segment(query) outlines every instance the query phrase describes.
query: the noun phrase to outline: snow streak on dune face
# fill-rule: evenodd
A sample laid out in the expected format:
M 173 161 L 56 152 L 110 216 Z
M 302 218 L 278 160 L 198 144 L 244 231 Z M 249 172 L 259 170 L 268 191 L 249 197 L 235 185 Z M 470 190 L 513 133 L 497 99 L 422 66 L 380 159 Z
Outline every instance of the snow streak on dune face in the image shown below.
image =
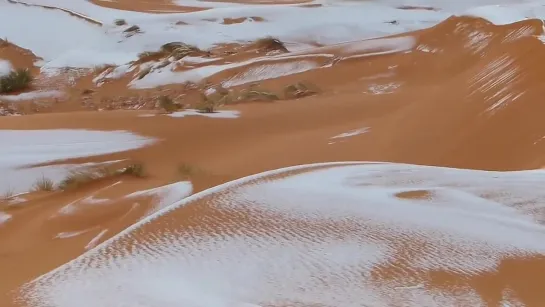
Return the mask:
M 110 306 L 153 307 L 200 306 L 483 306 L 484 302 L 468 281 L 474 276 L 496 270 L 500 260 L 545 254 L 544 207 L 537 205 L 545 201 L 545 171 L 533 171 L 501 173 L 386 163 L 332 163 L 319 165 L 303 166 L 265 173 L 232 182 L 189 197 L 144 220 L 75 260 L 27 285 L 22 291 L 22 297 L 35 307 Z M 505 304 L 516 302 L 516 295 L 507 288 L 500 289 L 499 298 Z M 459 277 L 450 283 L 441 283 L 431 271 Z

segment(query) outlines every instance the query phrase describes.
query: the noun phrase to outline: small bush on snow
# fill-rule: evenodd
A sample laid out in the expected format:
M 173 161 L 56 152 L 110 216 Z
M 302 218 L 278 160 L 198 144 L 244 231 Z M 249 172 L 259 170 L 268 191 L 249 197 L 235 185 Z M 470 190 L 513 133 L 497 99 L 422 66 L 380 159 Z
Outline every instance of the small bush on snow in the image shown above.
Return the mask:
M 127 22 L 123 19 L 117 19 L 114 21 L 115 25 L 120 26 L 127 25 Z

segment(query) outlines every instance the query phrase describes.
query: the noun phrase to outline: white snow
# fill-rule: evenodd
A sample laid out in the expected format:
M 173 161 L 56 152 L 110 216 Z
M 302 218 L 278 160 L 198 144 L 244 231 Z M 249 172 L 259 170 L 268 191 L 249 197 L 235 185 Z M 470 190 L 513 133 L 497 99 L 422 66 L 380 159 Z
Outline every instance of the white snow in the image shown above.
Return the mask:
M 112 79 L 118 79 L 122 77 L 129 72 L 133 71 L 136 67 L 129 64 L 124 64 L 126 65 L 121 65 L 112 69 L 107 69 L 103 71 L 103 72 L 93 79 L 93 82 L 99 86 L 103 84 L 105 80 Z
M 155 142 L 151 139 L 142 137 L 123 131 L 96 131 L 59 129 L 57 130 L 0 130 L 0 141 L 3 145 L 0 149 L 0 187 L 10 187 L 17 193 L 28 191 L 36 180 L 43 176 L 55 181 L 62 179 L 70 169 L 81 167 L 81 165 L 58 165 L 38 167 L 30 167 L 32 165 L 74 158 L 92 156 L 125 151 L 145 146 Z
M 170 84 L 192 82 L 197 83 L 209 77 L 221 72 L 236 68 L 246 67 L 255 64 L 262 64 L 269 68 L 268 74 L 278 74 L 278 72 L 274 72 L 274 68 L 283 68 L 285 76 L 285 65 L 294 65 L 281 62 L 286 60 L 290 61 L 312 57 L 315 61 L 318 58 L 325 59 L 329 59 L 334 56 L 329 54 L 323 55 L 293 53 L 295 54 L 282 55 L 271 57 L 261 57 L 255 58 L 241 62 L 216 65 L 211 65 L 203 66 L 181 72 L 173 71 L 175 64 L 170 64 L 164 67 L 151 69 L 151 72 L 141 79 L 135 79 L 129 83 L 130 88 L 139 89 L 153 88 L 159 86 Z M 292 72 L 295 73 L 304 71 L 320 66 L 304 60 L 305 63 L 301 65 L 292 67 L 300 70 Z M 267 79 L 270 78 L 265 75 L 261 78 Z M 271 67 L 273 71 L 270 71 Z
M 155 206 L 147 214 L 152 214 L 188 196 L 192 194 L 193 188 L 191 182 L 187 181 L 182 181 L 175 183 L 146 190 L 132 193 L 126 196 L 126 198 L 130 198 L 150 196 L 154 197 L 156 200 Z
M 235 110 L 218 110 L 212 113 L 204 113 L 199 111 L 195 109 L 188 109 L 172 113 L 164 115 L 167 116 L 177 118 L 181 118 L 189 116 L 200 116 L 209 118 L 232 119 L 240 117 L 240 112 Z M 150 114 L 142 114 L 138 117 L 153 117 L 158 115 L 154 114 L 148 113 Z
M 211 118 L 215 118 L 232 119 L 237 118 L 240 116 L 240 112 L 235 110 L 219 110 L 212 113 L 203 113 L 193 109 L 188 109 L 186 110 L 169 114 L 168 115 L 168 116 L 178 118 L 180 118 L 188 116 L 201 116 Z
M 491 172 L 389 163 L 342 162 L 291 167 L 247 177 L 195 194 L 173 204 L 132 226 L 78 258 L 28 284 L 20 294 L 34 307 L 149 306 L 244 306 L 248 304 L 262 306 L 386 306 L 429 307 L 480 306 L 486 305 L 471 286 L 461 284 L 451 291 L 428 287 L 426 273 L 441 271 L 470 275 L 496 270 L 500 259 L 545 254 L 545 189 L 545 171 Z M 409 270 L 395 279 L 381 279 L 380 271 L 370 272 L 378 265 L 396 265 L 399 255 L 412 255 L 403 259 Z M 398 193 L 416 190 L 427 190 L 433 197 L 424 199 L 398 198 Z
M 108 232 L 108 229 L 104 229 L 91 240 L 85 247 L 86 250 L 88 250 L 95 247 L 103 236 Z
M 90 231 L 91 230 L 82 230 L 82 231 L 64 232 L 59 233 L 53 238 L 58 239 L 63 239 L 72 238 L 83 234 Z
M 222 86 L 226 88 L 249 83 L 282 77 L 311 70 L 319 67 L 318 63 L 311 61 L 300 61 L 296 62 L 292 62 L 267 64 L 251 68 L 237 75 L 222 83 Z
M 0 226 L 5 223 L 13 217 L 11 215 L 4 212 L 1 212 L 0 210 Z
M 121 65 L 135 59 L 138 53 L 148 50 L 157 50 L 164 42 L 181 41 L 206 49 L 216 44 L 240 41 L 250 41 L 270 35 L 289 42 L 314 40 L 323 43 L 330 44 L 387 35 L 425 27 L 445 19 L 449 15 L 441 12 L 399 10 L 395 8 L 371 3 L 362 3 L 355 5 L 345 2 L 331 2 L 321 7 L 309 9 L 291 5 L 241 5 L 212 3 L 193 1 L 197 4 L 217 7 L 204 11 L 179 14 L 149 14 L 114 10 L 100 7 L 83 0 L 28 0 L 24 2 L 62 7 L 90 17 L 105 24 L 100 26 L 62 11 L 12 4 L 5 2 L 0 3 L 0 37 L 7 37 L 11 42 L 31 50 L 46 60 L 44 68 L 59 67 L 91 67 L 102 64 L 112 64 Z M 113 25 L 113 20 L 123 17 L 130 25 L 137 24 L 143 32 L 127 38 L 123 32 L 125 28 Z M 224 18 L 234 18 L 257 16 L 265 18 L 267 22 L 259 22 L 225 25 L 221 23 Z M 395 18 L 399 23 L 395 25 L 385 23 Z M 174 25 L 178 20 L 189 24 L 181 26 Z M 361 18 L 364 13 L 367 17 Z M 207 21 L 213 19 L 217 22 Z
M 331 139 L 335 139 L 344 138 L 355 136 L 365 133 L 367 133 L 370 129 L 369 127 L 366 127 L 362 128 L 353 130 L 343 133 L 331 137 Z
M 0 36 L 24 48 L 30 49 L 45 60 L 43 69 L 63 67 L 80 67 L 91 68 L 96 65 L 107 64 L 124 65 L 137 58 L 138 53 L 157 49 L 167 42 L 180 41 L 206 49 L 222 43 L 251 41 L 266 36 L 275 36 L 286 42 L 295 50 L 310 40 L 326 45 L 386 36 L 432 26 L 444 20 L 453 14 L 462 14 L 485 17 L 498 25 L 531 18 L 545 18 L 545 12 L 540 1 L 523 1 L 516 3 L 506 0 L 454 1 L 438 0 L 412 0 L 340 1 L 316 0 L 322 7 L 306 8 L 295 5 L 251 5 L 190 0 L 179 1 L 184 5 L 204 7 L 211 7 L 207 10 L 187 13 L 155 14 L 116 10 L 97 6 L 85 0 L 25 0 L 26 3 L 58 7 L 71 11 L 80 17 L 74 16 L 65 11 L 0 2 Z M 221 24 L 224 18 L 236 18 L 258 16 L 265 18 L 265 22 L 246 22 L 228 25 Z M 397 9 L 401 5 L 426 6 L 437 7 L 440 11 Z M 130 25 L 138 25 L 143 32 L 129 37 L 123 32 Z M 128 26 L 120 27 L 114 25 L 114 19 L 126 19 Z M 186 62 L 205 63 L 206 59 L 188 58 Z M 181 20 L 187 25 L 179 26 L 174 24 Z
M 0 59 L 0 77 L 2 77 L 8 75 L 9 75 L 13 68 L 10 61 L 2 59 Z
M 51 91 L 38 91 L 21 93 L 16 95 L 0 95 L 0 101 L 4 100 L 7 101 L 20 101 L 37 99 L 52 98 L 59 98 L 63 96 L 64 94 L 63 92 L 54 90 L 49 90 Z

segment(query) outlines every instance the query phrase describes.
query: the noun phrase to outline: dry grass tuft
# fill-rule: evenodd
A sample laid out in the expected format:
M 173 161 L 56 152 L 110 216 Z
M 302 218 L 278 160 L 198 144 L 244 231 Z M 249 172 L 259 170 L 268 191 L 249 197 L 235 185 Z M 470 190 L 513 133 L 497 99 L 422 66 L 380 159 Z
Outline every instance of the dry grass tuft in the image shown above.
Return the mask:
M 101 167 L 82 170 L 72 171 L 60 182 L 59 187 L 60 190 L 66 190 L 75 189 L 92 182 L 103 179 L 111 178 L 117 176 L 126 175 L 141 178 L 146 176 L 144 165 L 141 163 L 134 163 L 120 169 L 114 169 L 107 167 Z
M 33 80 L 33 77 L 28 69 L 19 69 L 12 72 L 6 76 L 0 78 L 0 93 L 9 93 L 23 90 L 28 88 Z
M 285 99 L 293 99 L 305 97 L 317 94 L 319 91 L 317 87 L 316 86 L 301 82 L 297 82 L 297 83 L 290 85 L 286 86 L 284 89 L 284 95 Z
M 0 196 L 0 201 L 8 201 L 12 199 L 14 197 L 15 193 L 13 189 L 14 188 L 8 187 Z
M 252 102 L 261 101 L 271 101 L 280 100 L 279 96 L 269 91 L 257 89 L 248 89 L 250 90 L 243 91 L 239 97 L 238 101 L 254 101 Z
M 123 169 L 119 171 L 119 174 L 124 175 L 128 175 L 141 178 L 146 176 L 146 172 L 145 169 L 144 164 L 140 163 L 134 163 L 129 165 Z
M 233 100 L 229 91 L 221 86 L 215 88 L 214 92 L 208 95 L 201 93 L 201 101 L 196 107 L 197 110 L 202 113 L 215 113 L 217 108 L 226 104 L 230 104 Z
M 49 192 L 54 191 L 55 188 L 54 183 L 51 179 L 47 178 L 44 176 L 40 177 L 42 178 L 37 179 L 35 183 L 33 185 L 33 191 L 45 191 Z
M 168 58 L 172 57 L 176 60 L 179 60 L 189 55 L 201 53 L 205 52 L 194 46 L 190 45 L 180 42 L 171 42 L 166 44 L 162 45 L 158 51 L 149 51 L 143 52 L 138 55 L 140 62 L 145 62 L 158 59 L 167 57 Z
M 136 33 L 141 32 L 141 30 L 139 26 L 135 25 L 131 26 L 123 31 L 123 32 L 128 33 Z
M 118 26 L 122 26 L 127 25 L 127 22 L 123 19 L 116 19 L 114 22 L 115 25 Z
M 176 104 L 170 97 L 162 95 L 163 96 L 159 96 L 158 100 L 159 104 L 159 107 L 165 111 L 167 113 L 171 113 L 176 111 L 180 109 L 179 105 Z

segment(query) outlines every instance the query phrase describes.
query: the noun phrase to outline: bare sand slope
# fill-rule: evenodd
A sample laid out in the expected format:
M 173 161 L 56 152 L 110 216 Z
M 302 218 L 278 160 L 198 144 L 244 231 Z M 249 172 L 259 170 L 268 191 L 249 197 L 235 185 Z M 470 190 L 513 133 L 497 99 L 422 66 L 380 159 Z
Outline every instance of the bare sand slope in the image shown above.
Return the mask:
M 496 306 L 503 302 L 538 307 L 545 299 L 538 286 L 544 273 L 540 186 L 544 178 L 541 172 L 496 173 L 394 164 L 359 164 L 352 166 L 328 166 L 321 170 L 301 168 L 301 179 L 293 174 L 265 175 L 255 182 L 223 187 L 178 204 L 177 208 L 146 223 L 26 287 L 21 297 L 19 287 L 76 257 L 151 213 L 165 198 L 131 193 L 182 181 L 172 196 L 188 192 L 187 179 L 196 192 L 248 175 L 282 167 L 328 161 L 384 161 L 498 171 L 536 169 L 543 166 L 543 94 L 540 78 L 545 70 L 540 59 L 544 47 L 539 38 L 543 31 L 541 21 L 531 20 L 499 27 L 479 18 L 455 17 L 429 29 L 378 40 L 349 43 L 296 52 L 265 54 L 242 48 L 216 64 L 236 64 L 206 76 L 207 88 L 181 88 L 180 84 L 146 89 L 130 88 L 135 76 L 133 72 L 95 87 L 90 76 L 79 79 L 69 101 L 51 106 L 50 113 L 0 119 L 0 129 L 57 129 L 126 130 L 160 140 L 150 146 L 96 157 L 72 159 L 61 163 L 101 162 L 124 159 L 142 162 L 148 171 L 148 177 L 117 176 L 69 191 L 31 193 L 17 207 L 5 205 L 0 210 L 11 218 L 0 225 L 0 273 L 0 292 L 7 294 L 1 306 L 92 306 L 131 302 L 131 306 L 169 306 L 182 300 L 189 306 L 313 305 L 400 306 Z M 202 91 L 220 84 L 235 94 L 249 89 L 251 83 L 259 82 L 259 90 L 280 94 L 287 86 L 304 81 L 320 89 L 313 95 L 296 99 L 234 101 L 218 110 L 237 110 L 235 118 L 208 118 L 202 114 L 180 117 L 180 113 L 165 115 L 150 111 L 69 112 L 82 102 L 79 90 L 92 87 L 97 96 L 109 94 L 153 96 L 179 91 L 190 104 Z M 181 73 L 207 66 L 200 63 L 167 71 Z M 58 214 L 70 204 L 79 209 L 70 214 Z M 161 280 L 139 278 L 154 271 Z M 170 287 L 193 289 L 189 294 Z M 124 274 L 124 267 L 140 268 Z M 189 241 L 199 254 L 190 253 Z M 111 283 L 90 282 L 110 278 Z M 189 274 L 193 279 L 177 278 Z M 213 239 L 222 235 L 227 241 Z

